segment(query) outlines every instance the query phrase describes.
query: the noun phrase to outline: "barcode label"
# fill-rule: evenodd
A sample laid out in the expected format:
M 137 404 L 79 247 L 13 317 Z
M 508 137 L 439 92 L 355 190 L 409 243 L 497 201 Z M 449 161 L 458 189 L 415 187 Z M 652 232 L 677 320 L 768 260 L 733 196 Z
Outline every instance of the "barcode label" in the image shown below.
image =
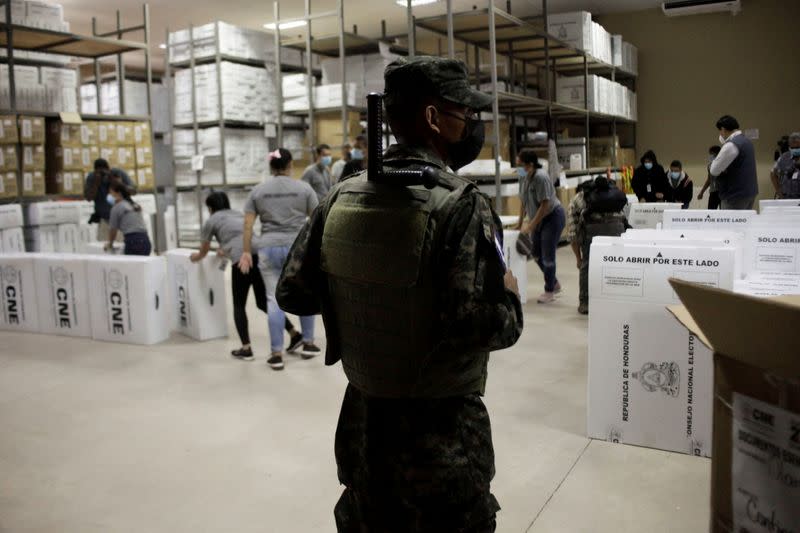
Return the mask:
M 23 138 L 29 139 L 32 138 L 32 124 L 31 120 L 23 120 L 22 123 L 22 134 Z
M 127 163 L 127 149 L 121 148 L 118 151 L 118 162 L 121 166 L 125 166 Z
M 144 156 L 145 152 L 143 148 L 137 148 L 137 163 L 142 164 L 144 163 Z
M 126 140 L 125 131 L 125 126 L 123 125 L 118 125 L 117 128 L 117 138 L 119 142 L 123 142 Z
M 33 147 L 27 146 L 25 147 L 24 148 L 24 164 L 27 165 L 33 165 Z
M 82 144 L 89 144 L 90 140 L 90 132 L 88 126 L 82 124 L 81 129 L 81 140 Z
M 99 137 L 101 142 L 107 142 L 108 138 L 108 134 L 107 127 L 106 125 L 100 125 L 98 129 Z
M 71 173 L 65 173 L 64 176 L 64 187 L 65 191 L 69 191 L 72 190 L 73 178 L 73 174 Z
M 67 167 L 72 166 L 73 160 L 72 154 L 72 150 L 68 148 L 64 150 L 63 154 L 64 166 Z
M 141 126 L 137 126 L 135 129 L 135 141 L 137 144 L 142 142 L 143 135 L 142 128 Z
M 23 178 L 23 187 L 24 191 L 32 191 L 33 189 L 33 174 L 31 173 L 24 173 Z
M 88 168 L 90 165 L 90 150 L 85 148 L 81 150 L 82 162 L 82 166 Z
M 144 169 L 138 171 L 138 183 L 141 187 L 142 186 L 146 184 L 146 174 Z

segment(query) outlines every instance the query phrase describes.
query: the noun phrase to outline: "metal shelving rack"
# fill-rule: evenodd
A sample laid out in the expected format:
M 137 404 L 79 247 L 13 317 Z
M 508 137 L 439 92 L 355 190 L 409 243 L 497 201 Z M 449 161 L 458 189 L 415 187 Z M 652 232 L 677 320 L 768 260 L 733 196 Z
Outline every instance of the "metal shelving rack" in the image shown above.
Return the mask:
M 409 49 L 413 52 L 416 48 L 416 27 L 446 37 L 448 57 L 455 57 L 455 40 L 464 42 L 467 61 L 469 61 L 469 46 L 473 46 L 475 74 L 473 79 L 478 87 L 484 78 L 480 66 L 480 50 L 488 51 L 490 60 L 490 79 L 493 89 L 493 138 L 489 142 L 495 147 L 500 147 L 500 114 L 506 114 L 509 118 L 511 144 L 509 158 L 513 162 L 518 147 L 516 131 L 517 118 L 530 119 L 544 119 L 549 138 L 555 140 L 559 121 L 580 123 L 586 130 L 586 151 L 589 155 L 592 123 L 610 125 L 612 137 L 616 137 L 618 124 L 632 124 L 634 139 L 636 121 L 621 117 L 590 111 L 586 100 L 583 108 L 556 102 L 554 96 L 556 75 L 561 74 L 582 74 L 584 78 L 584 95 L 588 99 L 588 75 L 592 73 L 608 76 L 614 81 L 625 78 L 633 81 L 635 91 L 635 76 L 594 57 L 589 53 L 571 46 L 548 33 L 548 0 L 541 0 L 542 16 L 523 19 L 510 14 L 510 1 L 504 10 L 497 7 L 494 0 L 487 0 L 487 7 L 466 12 L 453 13 L 451 0 L 447 0 L 446 14 L 418 19 L 413 16 L 411 0 L 407 0 L 408 34 Z M 517 65 L 521 63 L 523 94 L 498 90 L 498 57 L 507 60 L 508 69 L 507 78 L 513 88 L 517 79 Z M 495 148 L 495 197 L 497 210 L 501 208 L 502 181 L 500 171 L 499 149 Z M 529 96 L 529 68 L 534 69 L 539 97 Z M 614 149 L 612 166 L 617 167 L 617 155 Z
M 0 63 L 8 65 L 9 109 L 0 109 L 0 114 L 17 116 L 22 115 L 49 118 L 59 118 L 61 113 L 17 109 L 14 65 L 67 67 L 62 63 L 15 58 L 15 51 L 30 51 L 88 59 L 94 62 L 95 77 L 98 88 L 98 111 L 100 111 L 100 59 L 116 56 L 120 83 L 120 115 L 82 114 L 80 118 L 88 120 L 150 121 L 151 110 L 150 91 L 152 84 L 150 41 L 150 13 L 148 4 L 142 6 L 142 24 L 128 27 L 122 27 L 120 12 L 117 10 L 116 29 L 106 33 L 98 33 L 96 17 L 92 19 L 93 35 L 86 36 L 73 33 L 41 29 L 6 22 L 0 24 L 0 46 L 5 48 L 6 56 L 0 58 Z M 129 52 L 143 52 L 145 56 L 145 77 L 148 87 L 147 116 L 130 116 L 125 114 L 122 80 L 124 76 L 123 54 Z M 24 196 L 22 184 L 22 160 L 18 157 L 17 181 L 18 193 L 16 198 L 0 199 L 0 203 L 18 202 L 22 203 L 57 198 L 82 199 L 81 195 L 48 194 L 43 196 Z M 11 0 L 0 0 L 1 7 L 5 10 L 5 20 L 13 22 Z M 124 40 L 126 34 L 143 32 L 143 41 Z M 80 78 L 76 96 L 80 106 Z M 17 153 L 22 153 L 19 144 Z

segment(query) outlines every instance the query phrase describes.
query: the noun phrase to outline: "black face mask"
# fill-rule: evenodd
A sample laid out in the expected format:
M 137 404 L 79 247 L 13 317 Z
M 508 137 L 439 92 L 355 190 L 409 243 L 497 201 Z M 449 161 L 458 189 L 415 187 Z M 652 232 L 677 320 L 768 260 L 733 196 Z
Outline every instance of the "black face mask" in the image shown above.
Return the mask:
M 474 161 L 480 153 L 483 147 L 485 140 L 485 125 L 482 121 L 472 118 L 467 118 L 453 113 L 445 112 L 441 112 L 466 122 L 462 140 L 457 142 L 449 143 L 448 149 L 449 161 L 449 165 L 455 172 Z

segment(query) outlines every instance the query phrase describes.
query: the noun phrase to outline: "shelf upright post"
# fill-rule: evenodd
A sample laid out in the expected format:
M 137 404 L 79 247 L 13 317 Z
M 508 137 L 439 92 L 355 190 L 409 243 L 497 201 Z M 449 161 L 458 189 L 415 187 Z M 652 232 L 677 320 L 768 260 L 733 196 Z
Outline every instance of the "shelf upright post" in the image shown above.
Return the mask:
M 475 68 L 476 84 L 476 89 L 480 90 L 482 82 L 480 63 L 480 50 L 478 46 L 474 44 L 474 59 L 475 63 L 474 68 Z
M 415 43 L 415 34 L 413 12 L 412 4 L 412 0 L 407 0 L 406 14 L 407 16 L 408 40 L 408 56 L 412 58 L 416 56 Z
M 509 159 L 513 165 L 516 162 L 517 146 L 516 109 L 512 108 L 509 119 L 510 121 L 509 127 L 510 139 Z M 508 82 L 510 86 L 510 92 L 513 93 L 516 85 L 514 50 L 514 42 L 509 40 L 508 45 Z
M 191 77 L 191 96 L 192 118 L 193 132 L 194 150 L 195 156 L 199 155 L 199 127 L 197 117 L 197 106 L 195 60 L 194 33 L 194 25 L 190 23 L 189 32 L 190 67 Z M 201 188 L 202 170 L 197 169 L 196 174 L 195 194 L 198 207 L 198 222 L 202 224 L 202 186 Z
M 119 107 L 119 112 L 122 116 L 126 114 L 126 103 L 124 87 L 125 83 L 125 68 L 122 53 L 118 53 L 117 56 L 117 76 L 119 99 L 120 109 Z M 116 12 L 116 22 L 117 36 L 120 40 L 123 38 L 121 18 L 121 14 L 118 9 Z
M 617 119 L 616 114 L 612 119 L 612 143 L 611 152 L 612 156 L 611 161 L 613 167 L 618 169 L 619 165 L 617 147 L 617 142 L 615 142 L 617 135 Z M 616 83 L 616 67 L 612 67 L 611 74 L 611 80 Z
M 337 10 L 339 22 L 339 44 L 340 76 L 342 84 L 341 89 L 342 106 L 341 110 L 342 130 L 342 145 L 348 142 L 349 129 L 348 128 L 348 120 L 349 116 L 346 71 L 345 42 L 344 29 L 344 4 L 343 0 L 338 0 Z
M 548 0 L 542 0 L 543 21 L 544 29 L 544 53 L 545 51 L 544 78 L 544 98 L 546 102 L 546 114 L 545 118 L 548 135 L 548 139 L 557 137 L 552 116 L 552 103 L 554 99 L 551 90 L 551 84 L 555 82 L 556 72 L 553 68 L 553 80 L 551 83 L 550 68 L 550 52 L 549 25 Z
M 280 26 L 279 22 L 280 18 L 280 13 L 279 2 L 276 0 L 273 4 L 273 8 L 275 24 L 274 37 L 275 74 L 277 102 L 276 109 L 276 139 L 277 147 L 283 146 L 283 101 L 282 78 L 281 47 Z
M 10 108 L 13 113 L 17 112 L 15 77 L 15 62 L 13 44 L 13 29 L 14 22 L 12 18 L 12 4 L 11 0 L 6 0 L 4 8 L 5 12 L 6 30 L 5 29 L 7 43 L 6 48 L 6 53 L 8 61 L 9 95 L 9 100 Z
M 446 0 L 447 18 L 447 34 L 448 52 L 448 56 L 451 60 L 455 58 L 455 49 L 454 34 L 453 19 L 452 4 L 452 0 Z
M 96 95 L 96 103 L 97 107 L 96 111 L 97 115 L 102 115 L 102 101 L 101 90 L 102 84 L 100 63 L 98 58 L 94 58 L 93 64 L 94 68 Z M 96 17 L 92 17 L 92 32 L 93 36 L 97 36 L 97 21 Z
M 491 76 L 493 99 L 492 107 L 493 115 L 494 159 L 495 157 L 495 188 L 496 192 L 495 203 L 496 212 L 501 212 L 502 205 L 500 167 L 500 143 L 499 120 L 499 105 L 497 87 L 498 82 L 497 67 L 496 25 L 494 0 L 487 0 L 488 6 Z
M 147 89 L 147 103 L 148 117 L 150 117 L 151 125 L 150 129 L 151 133 L 151 141 L 153 140 L 154 134 L 152 126 L 152 90 L 153 80 L 151 62 L 151 56 L 150 41 L 151 37 L 150 16 L 149 4 L 145 3 L 143 7 L 144 25 L 144 41 L 146 45 L 145 54 L 145 70 Z M 169 59 L 168 55 L 165 62 L 168 65 Z M 170 71 L 167 65 L 166 72 Z
M 589 94 L 589 76 L 588 57 L 585 52 L 583 55 L 583 64 L 585 107 L 586 153 L 587 161 L 585 162 L 588 169 L 589 167 L 590 141 L 590 117 Z
M 217 100 L 217 109 L 220 133 L 220 148 L 223 184 L 227 186 L 226 141 L 225 123 L 223 97 L 222 66 L 220 44 L 219 21 L 215 21 L 214 26 L 215 48 L 216 81 L 218 97 Z
M 308 138 L 310 146 L 310 154 L 313 160 L 314 147 L 316 140 L 314 112 L 315 103 L 314 100 L 314 83 L 312 63 L 312 37 L 311 0 L 305 0 L 305 15 L 307 22 L 306 31 L 306 57 L 307 91 L 309 108 L 308 117 L 308 121 L 309 133 Z

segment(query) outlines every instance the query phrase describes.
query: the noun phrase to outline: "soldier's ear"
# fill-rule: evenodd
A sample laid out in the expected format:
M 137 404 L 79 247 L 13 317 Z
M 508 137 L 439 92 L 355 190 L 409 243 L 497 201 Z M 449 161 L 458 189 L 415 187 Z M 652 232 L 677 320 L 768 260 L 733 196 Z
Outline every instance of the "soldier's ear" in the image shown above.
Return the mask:
M 440 120 L 441 116 L 435 106 L 430 105 L 425 107 L 425 120 L 428 127 L 437 134 L 441 134 L 440 124 Z

